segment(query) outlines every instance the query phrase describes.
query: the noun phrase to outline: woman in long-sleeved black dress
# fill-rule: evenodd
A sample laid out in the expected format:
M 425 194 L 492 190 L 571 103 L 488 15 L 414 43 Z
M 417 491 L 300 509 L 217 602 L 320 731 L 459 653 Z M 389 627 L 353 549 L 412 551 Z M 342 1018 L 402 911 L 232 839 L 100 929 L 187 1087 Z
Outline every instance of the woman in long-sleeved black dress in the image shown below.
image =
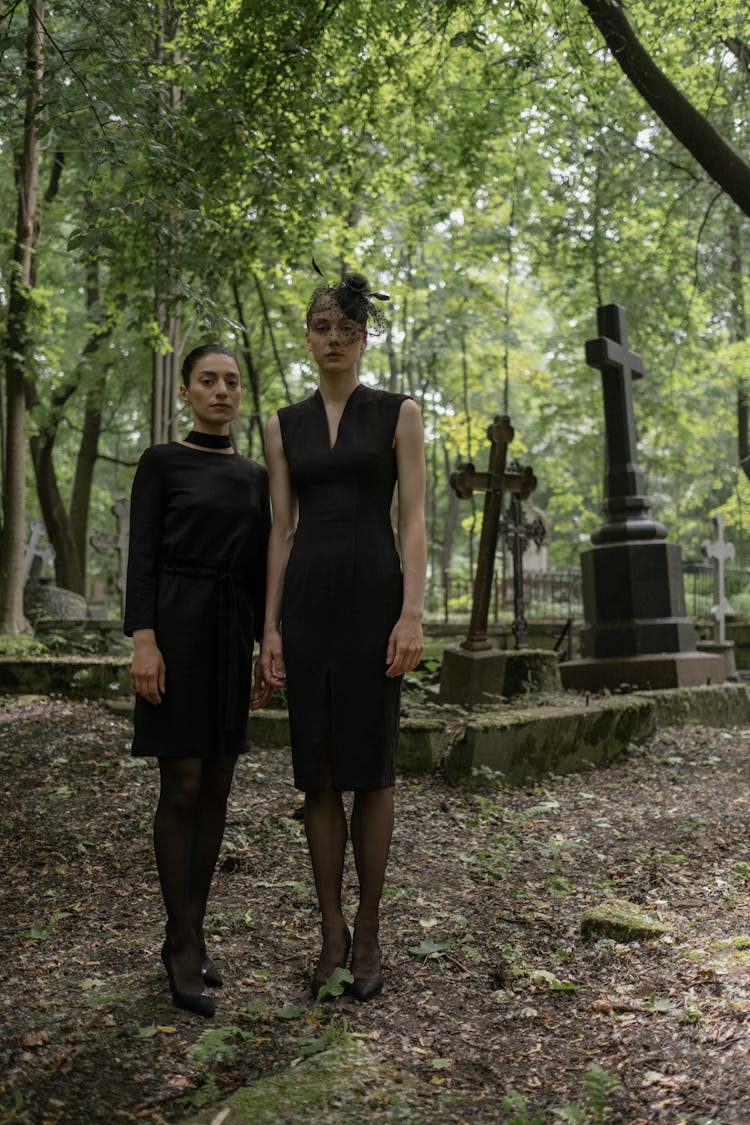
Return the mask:
M 223 834 L 228 796 L 238 754 L 248 749 L 247 729 L 251 698 L 253 644 L 264 628 L 265 558 L 270 519 L 267 470 L 233 452 L 229 429 L 241 402 L 240 372 L 235 357 L 223 347 L 210 345 L 193 350 L 183 362 L 181 396 L 193 412 L 193 429 L 185 441 L 153 446 L 143 453 L 133 483 L 124 631 L 134 639 L 132 681 L 136 695 L 133 755 L 158 757 L 161 783 L 154 827 L 156 860 L 167 914 L 166 938 L 161 952 L 176 1005 L 209 1017 L 216 1008 L 205 987 L 221 987 L 222 979 L 206 952 L 203 924 L 209 890 Z M 265 701 L 260 696 L 252 701 L 254 708 Z

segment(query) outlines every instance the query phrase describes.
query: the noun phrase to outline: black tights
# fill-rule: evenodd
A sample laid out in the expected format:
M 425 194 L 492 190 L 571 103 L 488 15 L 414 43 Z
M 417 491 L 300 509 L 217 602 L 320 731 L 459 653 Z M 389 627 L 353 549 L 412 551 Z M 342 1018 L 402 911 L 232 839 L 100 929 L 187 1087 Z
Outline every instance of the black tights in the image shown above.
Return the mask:
M 353 966 L 355 976 L 375 976 L 379 970 L 377 939 L 380 906 L 393 827 L 393 787 L 378 790 L 355 792 L 350 829 L 360 893 L 354 933 Z M 346 817 L 341 793 L 330 786 L 325 789 L 306 793 L 304 811 L 306 832 L 321 913 L 323 941 L 319 970 L 326 977 L 340 963 L 344 953 L 345 935 L 341 900 L 345 850 L 348 836 Z
M 237 756 L 214 759 L 188 758 L 160 758 L 161 789 L 154 822 L 154 843 L 157 865 L 167 916 L 166 933 L 172 956 L 172 965 L 177 986 L 183 992 L 201 991 L 201 961 L 205 951 L 203 924 L 210 887 L 224 832 L 227 803 Z

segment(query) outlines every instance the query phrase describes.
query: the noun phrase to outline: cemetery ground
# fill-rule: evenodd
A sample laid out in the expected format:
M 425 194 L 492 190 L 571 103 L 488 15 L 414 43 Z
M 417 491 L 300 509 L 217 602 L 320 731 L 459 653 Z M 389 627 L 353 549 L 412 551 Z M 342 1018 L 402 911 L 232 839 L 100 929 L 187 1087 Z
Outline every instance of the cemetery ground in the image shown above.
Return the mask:
M 129 718 L 102 705 L 37 696 L 0 700 L 3 847 L 0 1120 L 37 1125 L 92 1122 L 472 1122 L 738 1123 L 750 1121 L 750 1063 L 747 1015 L 750 1010 L 750 730 L 667 728 L 606 766 L 515 790 L 478 777 L 479 788 L 453 787 L 443 775 L 398 779 L 396 825 L 382 921 L 386 989 L 367 1006 L 345 998 L 315 1005 L 307 987 L 318 949 L 318 924 L 297 795 L 291 785 L 288 751 L 259 749 L 240 760 L 207 930 L 212 951 L 226 978 L 214 1020 L 202 1020 L 173 1008 L 159 957 L 163 921 L 149 838 L 158 774 L 153 764 L 129 758 Z M 669 927 L 663 936 L 639 941 L 581 936 L 584 910 L 607 897 L 638 903 Z M 348 858 L 345 905 L 352 916 L 355 881 Z

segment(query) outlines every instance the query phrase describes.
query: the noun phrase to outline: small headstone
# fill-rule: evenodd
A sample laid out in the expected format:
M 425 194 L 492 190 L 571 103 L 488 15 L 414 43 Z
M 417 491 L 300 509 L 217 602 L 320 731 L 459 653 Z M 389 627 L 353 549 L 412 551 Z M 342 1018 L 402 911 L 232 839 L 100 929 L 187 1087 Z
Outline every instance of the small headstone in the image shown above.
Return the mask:
M 97 530 L 90 536 L 90 543 L 99 553 L 106 554 L 114 551 L 117 561 L 117 568 L 115 580 L 115 584 L 120 600 L 120 610 L 123 611 L 126 584 L 129 538 L 129 513 L 130 503 L 128 498 L 120 498 L 111 505 L 111 510 L 115 517 L 116 525 L 116 533 Z
M 722 644 L 726 639 L 725 628 L 727 616 L 733 613 L 725 594 L 725 564 L 735 558 L 735 549 L 733 544 L 728 542 L 724 538 L 724 520 L 721 513 L 717 513 L 713 518 L 716 536 L 714 540 L 704 540 L 701 545 L 702 552 L 712 563 L 714 583 L 714 595 L 715 603 L 710 612 L 715 619 L 717 630 L 716 640 Z
M 49 544 L 42 544 L 41 540 L 46 534 L 46 526 L 42 519 L 31 522 L 29 530 L 29 538 L 25 549 L 24 562 L 24 583 L 38 578 L 44 564 L 53 562 L 55 558 L 54 548 Z
M 724 539 L 724 519 L 720 512 L 713 519 L 716 536 L 714 540 L 705 539 L 701 545 L 702 552 L 712 563 L 714 604 L 710 612 L 715 620 L 713 641 L 698 642 L 699 651 L 722 655 L 725 661 L 727 680 L 738 680 L 734 647 L 734 642 L 726 640 L 726 619 L 733 611 L 725 595 L 725 564 L 735 557 L 735 546 Z
M 515 649 L 525 649 L 525 637 L 527 626 L 525 614 L 526 606 L 524 590 L 524 555 L 531 541 L 539 546 L 543 542 L 546 531 L 543 521 L 538 517 L 531 519 L 527 518 L 520 496 L 516 493 L 512 493 L 507 511 L 502 526 L 504 540 L 511 553 L 513 569 L 514 604 L 514 618 L 511 628 L 515 638 Z M 522 472 L 522 467 L 518 461 L 514 459 L 509 466 L 511 472 Z
M 87 603 L 85 598 L 75 592 L 43 582 L 33 582 L 26 585 L 24 592 L 24 613 L 33 626 L 42 618 L 47 618 L 64 621 L 87 619 Z

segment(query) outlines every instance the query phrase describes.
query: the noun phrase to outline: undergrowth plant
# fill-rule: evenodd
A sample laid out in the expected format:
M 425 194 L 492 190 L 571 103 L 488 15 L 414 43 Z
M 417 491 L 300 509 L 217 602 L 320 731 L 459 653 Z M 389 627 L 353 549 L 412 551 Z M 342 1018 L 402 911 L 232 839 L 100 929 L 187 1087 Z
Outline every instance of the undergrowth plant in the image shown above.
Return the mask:
M 577 1102 L 551 1108 L 550 1112 L 558 1119 L 572 1125 L 604 1125 L 613 1113 L 612 1108 L 607 1104 L 612 1095 L 623 1089 L 621 1081 L 595 1063 L 586 1073 L 583 1080 L 583 1104 Z M 526 1100 L 516 1090 L 510 1090 L 501 1100 L 501 1108 L 510 1115 L 504 1119 L 504 1125 L 544 1125 L 546 1114 L 542 1112 L 530 1116 Z

